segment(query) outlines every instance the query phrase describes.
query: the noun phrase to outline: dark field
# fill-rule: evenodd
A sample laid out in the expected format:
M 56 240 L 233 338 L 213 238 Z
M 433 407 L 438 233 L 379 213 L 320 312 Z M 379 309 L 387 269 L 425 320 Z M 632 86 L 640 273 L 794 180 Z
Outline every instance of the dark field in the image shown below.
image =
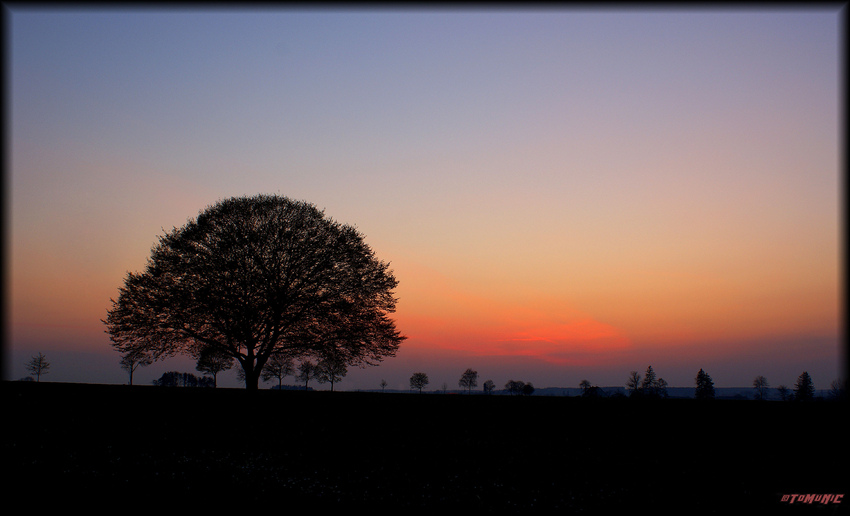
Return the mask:
M 848 459 L 845 442 L 847 406 L 836 402 L 791 403 L 724 400 L 648 400 L 370 393 L 259 391 L 10 382 L 3 383 L 6 438 L 3 442 L 4 504 L 30 509 L 106 509 L 115 513 L 143 511 L 238 511 L 244 513 L 350 514 L 357 509 L 396 514 L 449 510 L 471 514 L 796 514 L 848 514 L 850 498 L 839 505 L 781 503 L 782 494 L 847 493 Z

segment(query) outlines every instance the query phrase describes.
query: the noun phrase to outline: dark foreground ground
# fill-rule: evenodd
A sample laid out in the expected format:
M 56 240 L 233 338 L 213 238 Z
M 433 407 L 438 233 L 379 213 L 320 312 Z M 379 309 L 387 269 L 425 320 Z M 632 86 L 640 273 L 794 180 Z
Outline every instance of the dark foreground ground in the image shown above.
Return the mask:
M 850 500 L 828 506 L 781 502 L 782 494 L 847 493 L 846 404 L 834 402 L 794 403 L 721 400 L 703 403 L 692 400 L 645 401 L 577 398 L 261 391 L 10 382 L 4 382 L 3 504 L 43 514 L 43 509 L 105 509 L 111 512 L 168 511 L 309 514 L 350 513 L 364 508 L 371 513 L 402 514 L 442 511 L 473 514 L 849 514 Z

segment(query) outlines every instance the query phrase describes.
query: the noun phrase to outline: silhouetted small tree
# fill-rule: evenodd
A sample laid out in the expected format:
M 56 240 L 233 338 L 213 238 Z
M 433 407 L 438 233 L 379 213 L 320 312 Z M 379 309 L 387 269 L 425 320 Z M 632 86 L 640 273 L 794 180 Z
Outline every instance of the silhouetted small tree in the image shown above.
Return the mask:
M 382 391 L 383 392 L 385 388 L 388 384 L 386 380 L 384 379 L 382 379 L 380 383 L 380 384 Z
M 525 383 L 522 388 L 521 394 L 525 396 L 530 396 L 534 393 L 535 389 L 531 382 L 527 383 Z
M 637 396 L 641 384 L 640 381 L 641 378 L 637 371 L 631 371 L 628 379 L 626 384 L 629 391 L 629 396 L 633 397 Z
M 347 365 L 342 357 L 334 355 L 323 357 L 318 363 L 316 369 L 316 379 L 321 383 L 331 383 L 331 392 L 333 392 L 335 383 L 341 381 L 347 373 Z
M 655 388 L 655 394 L 659 397 L 664 398 L 668 398 L 668 392 L 667 390 L 668 384 L 663 378 L 659 378 L 656 383 Z
M 786 385 L 780 385 L 777 387 L 777 391 L 782 401 L 788 401 L 794 397 L 790 390 Z
M 30 374 L 36 378 L 36 382 L 40 382 L 40 375 L 47 374 L 50 366 L 49 362 L 47 360 L 45 355 L 40 352 L 35 356 L 33 356 L 26 366 L 26 367 Z
M 268 381 L 276 378 L 279 382 L 278 389 L 282 388 L 282 380 L 286 377 L 294 374 L 295 370 L 294 359 L 288 355 L 278 353 L 271 356 L 269 360 L 264 367 L 262 373 L 261 377 L 263 381 Z
M 510 395 L 518 395 L 522 394 L 522 391 L 525 385 L 525 382 L 519 381 L 509 380 L 505 385 L 505 389 L 508 391 Z
M 755 399 L 760 400 L 765 400 L 766 396 L 767 389 L 769 388 L 769 384 L 767 380 L 764 376 L 760 375 L 755 378 L 753 382 L 753 386 L 756 392 Z
M 651 366 L 648 366 L 645 374 L 642 379 L 641 375 L 636 371 L 631 371 L 626 384 L 629 392 L 629 396 L 633 398 L 665 398 L 668 396 L 667 391 L 667 383 L 663 378 L 659 378 Z
M 129 385 L 133 385 L 133 376 L 136 369 L 149 365 L 153 362 L 153 359 L 143 353 L 135 352 L 129 352 L 123 356 L 120 362 L 121 368 L 128 372 L 129 376 Z
M 663 398 L 667 397 L 667 382 L 662 378 L 658 377 L 650 364 L 647 369 L 643 379 L 637 392 L 641 397 L 656 398 Z
M 416 372 L 411 376 L 410 381 L 410 385 L 411 389 L 418 389 L 421 394 L 423 388 L 430 382 L 426 373 L 420 372 Z
M 588 380 L 583 380 L 579 385 L 582 391 L 581 397 L 586 398 L 595 398 L 599 397 L 600 390 L 597 386 L 593 386 Z
M 478 372 L 468 368 L 462 375 L 458 383 L 460 387 L 467 389 L 468 393 L 470 393 L 472 388 L 477 387 Z
M 591 386 L 583 397 L 590 398 L 596 398 L 600 397 L 601 389 L 597 386 Z
M 829 398 L 832 400 L 838 400 L 843 401 L 846 397 L 846 393 L 847 381 L 839 378 L 832 381 L 830 385 Z
M 640 388 L 646 393 L 647 393 L 656 386 L 656 374 L 650 364 L 647 369 L 643 379 L 641 383 Z
M 803 372 L 799 377 L 795 385 L 794 394 L 794 399 L 800 401 L 810 401 L 814 399 L 814 386 L 811 378 L 807 372 Z
M 234 364 L 234 359 L 229 355 L 215 348 L 205 348 L 199 352 L 196 370 L 212 375 L 213 387 L 217 387 L 217 374 L 232 368 Z
M 697 375 L 696 380 L 695 399 L 714 399 L 715 393 L 713 382 L 710 376 L 701 369 L 700 369 Z
M 305 382 L 305 390 L 307 390 L 309 381 L 310 380 L 316 377 L 316 364 L 308 360 L 303 360 L 299 365 L 298 369 L 299 373 L 297 377 L 301 381 Z
M 492 380 L 488 380 L 484 382 L 483 386 L 483 390 L 485 394 L 492 394 L 492 393 L 495 389 L 495 385 L 493 381 Z

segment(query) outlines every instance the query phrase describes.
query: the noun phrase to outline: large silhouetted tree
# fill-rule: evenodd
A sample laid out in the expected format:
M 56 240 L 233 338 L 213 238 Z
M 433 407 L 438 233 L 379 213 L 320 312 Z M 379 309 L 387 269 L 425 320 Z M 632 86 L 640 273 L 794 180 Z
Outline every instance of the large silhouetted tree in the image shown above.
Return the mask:
M 36 377 L 36 382 L 40 382 L 40 375 L 47 374 L 50 366 L 49 362 L 47 360 L 45 355 L 40 352 L 35 356 L 33 356 L 26 366 L 31 375 Z
M 387 263 L 378 260 L 357 229 L 330 219 L 312 204 L 272 195 L 225 199 L 212 205 L 182 227 L 159 237 L 143 273 L 129 273 L 104 321 L 114 348 L 123 353 L 143 351 L 158 359 L 182 353 L 196 356 L 209 347 L 233 357 L 243 368 L 246 389 L 257 389 L 261 372 L 271 356 L 282 352 L 294 357 L 321 357 L 331 348 L 342 355 L 347 364 L 372 365 L 393 354 L 404 339 L 389 316 L 397 303 L 392 290 L 398 285 Z

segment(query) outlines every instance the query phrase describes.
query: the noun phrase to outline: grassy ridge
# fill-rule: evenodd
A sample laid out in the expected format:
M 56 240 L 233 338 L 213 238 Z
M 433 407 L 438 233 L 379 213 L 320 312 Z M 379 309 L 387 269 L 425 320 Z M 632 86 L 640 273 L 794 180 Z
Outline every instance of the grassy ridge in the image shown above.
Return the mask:
M 804 404 L 724 400 L 702 403 L 691 400 L 586 399 L 553 397 L 453 396 L 343 392 L 258 391 L 11 382 L 3 382 L 4 402 L 10 436 L 4 442 L 4 467 L 14 475 L 7 487 L 9 494 L 56 503 L 63 508 L 124 507 L 166 509 L 180 505 L 193 509 L 359 509 L 394 511 L 464 509 L 486 514 L 527 514 L 538 510 L 587 513 L 631 509 L 682 514 L 724 514 L 734 511 L 800 514 L 822 508 L 779 503 L 781 494 L 845 491 L 847 455 L 839 426 L 847 407 L 832 402 Z

